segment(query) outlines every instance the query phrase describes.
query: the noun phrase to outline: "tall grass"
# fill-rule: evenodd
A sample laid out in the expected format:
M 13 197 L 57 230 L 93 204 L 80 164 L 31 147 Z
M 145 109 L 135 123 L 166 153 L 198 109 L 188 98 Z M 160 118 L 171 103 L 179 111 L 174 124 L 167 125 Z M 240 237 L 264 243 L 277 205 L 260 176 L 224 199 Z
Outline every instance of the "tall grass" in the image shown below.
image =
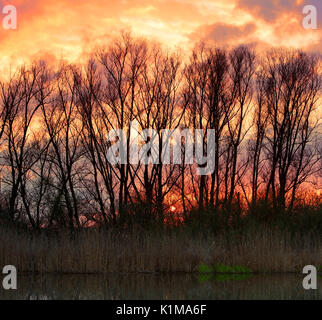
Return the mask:
M 16 229 L 6 228 L 0 228 L 0 266 L 11 264 L 16 266 L 19 272 L 60 273 L 99 273 L 120 272 L 124 273 L 151 272 L 196 272 L 200 263 L 206 263 L 215 268 L 217 264 L 246 266 L 256 272 L 300 272 L 305 265 L 311 264 L 322 267 L 322 242 L 320 236 L 311 234 L 306 235 L 298 234 L 276 228 L 266 228 L 251 228 L 246 232 L 227 230 L 219 234 L 200 232 L 191 233 L 187 228 L 179 228 L 154 232 L 143 231 L 139 232 L 101 231 L 94 229 L 83 230 L 72 236 L 67 232 L 34 234 Z

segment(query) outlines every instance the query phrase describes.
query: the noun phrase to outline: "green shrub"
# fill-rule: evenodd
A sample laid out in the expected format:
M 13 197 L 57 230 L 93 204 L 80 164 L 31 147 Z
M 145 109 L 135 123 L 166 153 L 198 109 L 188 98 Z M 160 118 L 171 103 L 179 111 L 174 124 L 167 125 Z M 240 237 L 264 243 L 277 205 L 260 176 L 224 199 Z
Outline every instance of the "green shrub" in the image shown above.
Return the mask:
M 214 271 L 212 267 L 207 265 L 203 263 L 201 263 L 198 268 L 198 273 L 213 273 Z
M 239 265 L 233 266 L 227 266 L 223 264 L 219 264 L 221 265 L 216 265 L 215 271 L 218 273 L 234 273 L 239 274 L 246 273 L 250 273 L 254 272 L 249 268 L 244 266 L 237 266 Z

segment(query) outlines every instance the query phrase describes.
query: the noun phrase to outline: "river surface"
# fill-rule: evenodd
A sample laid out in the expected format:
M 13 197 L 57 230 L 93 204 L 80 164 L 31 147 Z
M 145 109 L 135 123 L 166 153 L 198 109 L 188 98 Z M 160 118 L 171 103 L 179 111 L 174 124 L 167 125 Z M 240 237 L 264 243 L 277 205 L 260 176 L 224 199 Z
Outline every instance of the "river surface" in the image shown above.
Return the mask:
M 243 300 L 262 299 L 267 300 L 322 299 L 322 275 L 318 275 L 318 290 L 304 290 L 302 284 L 304 276 L 291 274 L 275 275 L 213 275 L 175 274 L 169 275 L 147 274 L 112 274 L 107 276 L 93 275 L 46 275 L 38 276 L 26 275 L 18 277 L 18 290 L 6 291 L 0 288 L 0 300 L 6 299 L 21 299 L 25 300 L 46 299 L 72 300 L 84 299 L 89 300 L 93 299 L 98 300 L 148 300 L 152 299 L 161 300 L 182 300 L 186 299 L 207 300 L 223 300 L 232 299 Z

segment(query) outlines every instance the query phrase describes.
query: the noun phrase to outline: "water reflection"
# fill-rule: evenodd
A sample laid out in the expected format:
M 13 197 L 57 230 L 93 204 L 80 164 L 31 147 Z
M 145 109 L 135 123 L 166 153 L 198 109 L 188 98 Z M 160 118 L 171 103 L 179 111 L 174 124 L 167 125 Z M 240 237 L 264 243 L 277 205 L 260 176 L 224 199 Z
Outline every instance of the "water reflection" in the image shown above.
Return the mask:
M 304 290 L 302 286 L 302 275 L 218 275 L 214 276 L 208 275 L 196 275 L 178 274 L 166 275 L 144 274 L 112 274 L 107 276 L 93 275 L 50 275 L 34 276 L 30 275 L 20 276 L 18 280 L 18 291 L 5 291 L 0 288 L 0 299 L 102 299 L 106 300 L 121 299 L 145 300 L 150 299 L 198 299 L 202 300 L 213 299 L 217 300 L 226 299 L 322 299 L 322 277 L 318 278 L 318 290 Z

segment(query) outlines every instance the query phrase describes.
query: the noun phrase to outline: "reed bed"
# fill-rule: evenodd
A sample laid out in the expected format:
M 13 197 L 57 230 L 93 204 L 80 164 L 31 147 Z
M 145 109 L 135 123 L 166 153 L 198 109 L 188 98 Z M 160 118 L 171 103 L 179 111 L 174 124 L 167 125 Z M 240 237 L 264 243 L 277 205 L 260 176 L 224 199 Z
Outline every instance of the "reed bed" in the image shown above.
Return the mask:
M 46 273 L 104 274 L 113 272 L 124 273 L 137 273 L 141 272 L 152 273 L 196 272 L 200 263 L 208 264 L 214 267 L 220 264 L 245 266 L 256 272 L 300 272 L 305 265 L 311 264 L 322 267 L 322 242 L 319 236 L 305 235 L 297 235 L 272 229 L 259 230 L 240 234 L 231 230 L 217 235 L 196 234 L 192 235 L 184 230 L 171 232 L 128 232 L 124 234 L 120 232 L 92 230 L 83 230 L 72 237 L 68 232 L 33 234 L 12 229 L 0 228 L 0 266 L 11 264 L 17 267 L 18 272 Z

